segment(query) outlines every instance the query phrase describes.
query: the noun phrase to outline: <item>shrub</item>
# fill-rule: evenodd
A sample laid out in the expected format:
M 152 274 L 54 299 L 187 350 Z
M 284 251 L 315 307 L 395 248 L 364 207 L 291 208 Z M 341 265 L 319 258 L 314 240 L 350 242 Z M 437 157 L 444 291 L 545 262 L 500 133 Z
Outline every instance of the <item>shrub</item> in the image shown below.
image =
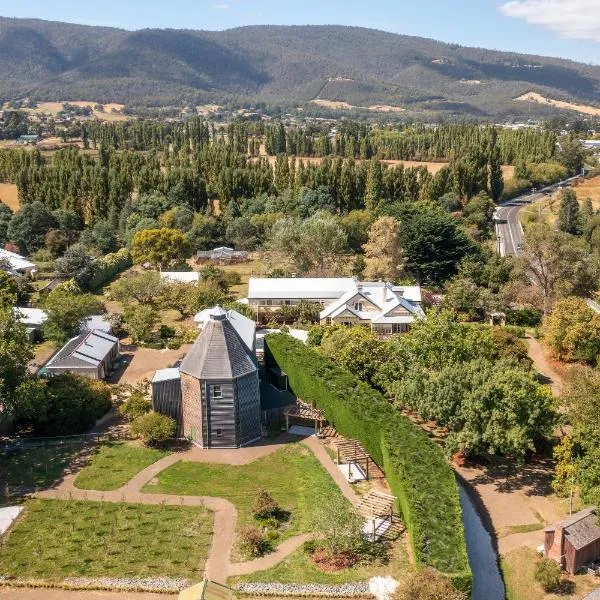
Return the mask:
M 262 519 L 277 518 L 281 513 L 281 508 L 277 502 L 267 490 L 259 489 L 256 494 L 252 510 L 254 517 L 258 519 Z
M 506 310 L 506 320 L 508 325 L 514 325 L 524 327 L 536 327 L 541 323 L 542 317 L 542 312 L 534 309 L 519 309 L 517 310 Z
M 251 557 L 258 557 L 263 555 L 270 550 L 271 545 L 263 531 L 256 527 L 249 526 L 241 529 L 240 534 L 240 547 L 243 553 Z
M 92 380 L 72 374 L 66 374 L 51 378 L 47 381 L 46 390 L 47 403 L 45 416 L 33 424 L 36 433 L 48 436 L 77 434 L 86 432 L 93 427 L 97 420 L 109 411 L 111 407 L 111 395 L 110 388 L 102 381 Z
M 525 339 L 527 331 L 526 327 L 520 326 L 511 325 L 507 325 L 503 328 L 506 332 L 518 338 Z
M 119 413 L 127 418 L 131 422 L 148 413 L 152 410 L 152 403 L 142 392 L 133 392 L 131 396 L 119 407 Z
M 144 443 L 149 446 L 153 446 L 163 444 L 174 436 L 176 432 L 176 424 L 175 420 L 165 415 L 154 412 L 151 412 L 137 418 L 132 424 L 131 429 L 133 434 L 141 438 Z
M 398 497 L 405 522 L 411 534 L 413 553 L 418 563 L 426 564 L 452 576 L 461 588 L 468 589 L 471 584 L 471 575 L 467 558 L 459 495 L 455 477 L 440 448 L 435 445 L 420 428 L 401 415 L 376 391 L 311 348 L 286 335 L 274 334 L 265 337 L 265 359 L 267 365 L 276 365 L 287 373 L 290 387 L 295 395 L 315 404 L 324 412 L 328 421 L 345 437 L 359 440 L 378 464 L 384 467 L 393 494 Z
M 85 282 L 85 287 L 90 290 L 95 290 L 105 284 L 118 274 L 128 268 L 132 265 L 131 255 L 128 249 L 124 248 L 117 252 L 106 255 L 94 262 L 92 269 L 92 274 L 88 281 Z
M 561 570 L 559 565 L 554 560 L 547 558 L 542 558 L 536 565 L 534 577 L 537 582 L 541 584 L 545 591 L 550 592 L 557 589 L 560 583 Z
M 467 600 L 467 595 L 463 592 L 456 589 L 448 578 L 441 575 L 432 569 L 423 569 L 404 578 L 392 596 L 392 600 Z

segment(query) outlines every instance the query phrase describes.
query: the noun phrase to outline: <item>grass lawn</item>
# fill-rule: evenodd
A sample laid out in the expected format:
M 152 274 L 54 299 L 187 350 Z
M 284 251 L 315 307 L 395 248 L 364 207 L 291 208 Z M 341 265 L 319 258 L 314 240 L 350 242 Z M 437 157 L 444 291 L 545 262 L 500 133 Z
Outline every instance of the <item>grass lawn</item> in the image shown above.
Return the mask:
M 388 551 L 381 558 L 359 564 L 351 568 L 333 572 L 325 572 L 316 567 L 306 552 L 301 548 L 296 551 L 283 561 L 270 569 L 239 577 L 230 578 L 229 583 L 234 584 L 245 582 L 311 583 L 328 584 L 335 584 L 367 580 L 375 576 L 391 576 L 400 580 L 411 568 L 404 536 L 389 545 Z
M 148 466 L 171 452 L 144 447 L 134 442 L 123 443 L 123 442 L 99 445 L 87 465 L 77 476 L 74 483 L 76 488 L 105 491 L 118 489 L 126 483 L 136 474 Z
M 69 576 L 147 577 L 156 576 L 184 577 L 198 580 L 202 578 L 203 568 L 210 546 L 212 531 L 212 514 L 204 508 L 171 506 L 146 506 L 133 504 L 45 500 L 32 500 L 26 504 L 25 516 L 18 522 L 0 549 L 0 572 L 4 575 L 48 579 L 59 579 Z
M 311 532 L 315 508 L 339 496 L 341 492 L 330 476 L 308 448 L 298 443 L 292 443 L 270 455 L 243 466 L 198 463 L 181 461 L 159 473 L 157 484 L 148 484 L 143 488 L 143 492 L 185 495 L 200 495 L 221 497 L 230 500 L 238 510 L 238 528 L 256 523 L 251 512 L 257 490 L 267 489 L 284 509 L 291 512 L 291 517 L 282 533 L 282 537 Z
M 10 455 L 0 455 L 0 477 L 1 487 L 0 492 L 3 496 L 0 503 L 5 503 L 15 494 L 25 493 L 50 487 L 62 474 L 64 470 L 81 450 L 80 446 L 41 448 L 29 449 Z
M 501 567 L 505 584 L 507 600 L 552 600 L 581 598 L 598 586 L 598 581 L 586 575 L 571 576 L 563 578 L 564 588 L 560 593 L 545 593 L 534 577 L 536 563 L 539 555 L 532 549 L 527 547 L 521 547 L 501 557 Z

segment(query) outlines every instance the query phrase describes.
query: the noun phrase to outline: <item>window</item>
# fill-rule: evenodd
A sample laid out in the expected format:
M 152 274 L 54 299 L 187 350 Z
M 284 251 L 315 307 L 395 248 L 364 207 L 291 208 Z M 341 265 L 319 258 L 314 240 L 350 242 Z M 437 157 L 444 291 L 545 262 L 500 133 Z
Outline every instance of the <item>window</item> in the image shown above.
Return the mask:
M 217 437 L 221 437 L 222 435 L 222 429 L 216 429 L 216 435 Z
M 216 386 L 212 386 L 212 397 L 215 399 L 220 399 L 223 397 L 222 392 L 222 387 L 219 385 L 214 385 Z
M 359 311 L 363 311 L 363 303 L 361 302 L 355 302 L 354 305 L 354 310 Z
M 330 317 L 326 317 L 326 323 L 327 325 L 331 325 L 332 323 L 332 318 Z
M 403 333 L 408 331 L 408 325 L 406 324 L 401 324 L 396 323 L 392 324 L 392 333 Z

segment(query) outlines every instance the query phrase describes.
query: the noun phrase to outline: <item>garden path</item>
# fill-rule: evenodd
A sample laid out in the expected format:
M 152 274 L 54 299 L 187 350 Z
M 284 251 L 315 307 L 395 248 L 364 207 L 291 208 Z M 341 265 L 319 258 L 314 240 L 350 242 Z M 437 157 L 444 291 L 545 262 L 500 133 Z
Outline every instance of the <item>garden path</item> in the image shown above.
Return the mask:
M 205 576 L 214 581 L 225 583 L 228 576 L 248 574 L 273 567 L 292 553 L 312 536 L 306 534 L 293 537 L 283 542 L 275 552 L 260 558 L 242 563 L 231 563 L 231 552 L 234 544 L 237 513 L 235 506 L 226 499 L 208 496 L 188 496 L 146 493 L 141 492 L 142 488 L 166 468 L 180 461 L 243 465 L 273 453 L 295 437 L 286 435 L 271 443 L 266 442 L 239 449 L 208 450 L 195 447 L 189 450 L 168 455 L 139 472 L 121 488 L 111 491 L 82 490 L 75 487 L 74 482 L 77 473 L 67 474 L 56 487 L 37 493 L 36 497 L 49 499 L 136 503 L 160 505 L 203 506 L 214 512 L 212 544 L 205 566 Z M 344 495 L 351 503 L 356 504 L 359 498 L 327 453 L 321 442 L 312 436 L 302 440 L 332 477 Z

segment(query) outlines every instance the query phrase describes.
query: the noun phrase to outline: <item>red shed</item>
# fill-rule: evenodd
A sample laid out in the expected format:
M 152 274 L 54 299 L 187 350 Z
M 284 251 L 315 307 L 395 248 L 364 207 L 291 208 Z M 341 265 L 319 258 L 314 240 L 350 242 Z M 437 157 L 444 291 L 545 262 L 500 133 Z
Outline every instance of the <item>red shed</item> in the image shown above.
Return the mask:
M 587 508 L 552 526 L 546 528 L 544 547 L 546 556 L 555 560 L 569 573 L 574 574 L 586 564 L 600 560 L 600 530 L 596 508 Z

